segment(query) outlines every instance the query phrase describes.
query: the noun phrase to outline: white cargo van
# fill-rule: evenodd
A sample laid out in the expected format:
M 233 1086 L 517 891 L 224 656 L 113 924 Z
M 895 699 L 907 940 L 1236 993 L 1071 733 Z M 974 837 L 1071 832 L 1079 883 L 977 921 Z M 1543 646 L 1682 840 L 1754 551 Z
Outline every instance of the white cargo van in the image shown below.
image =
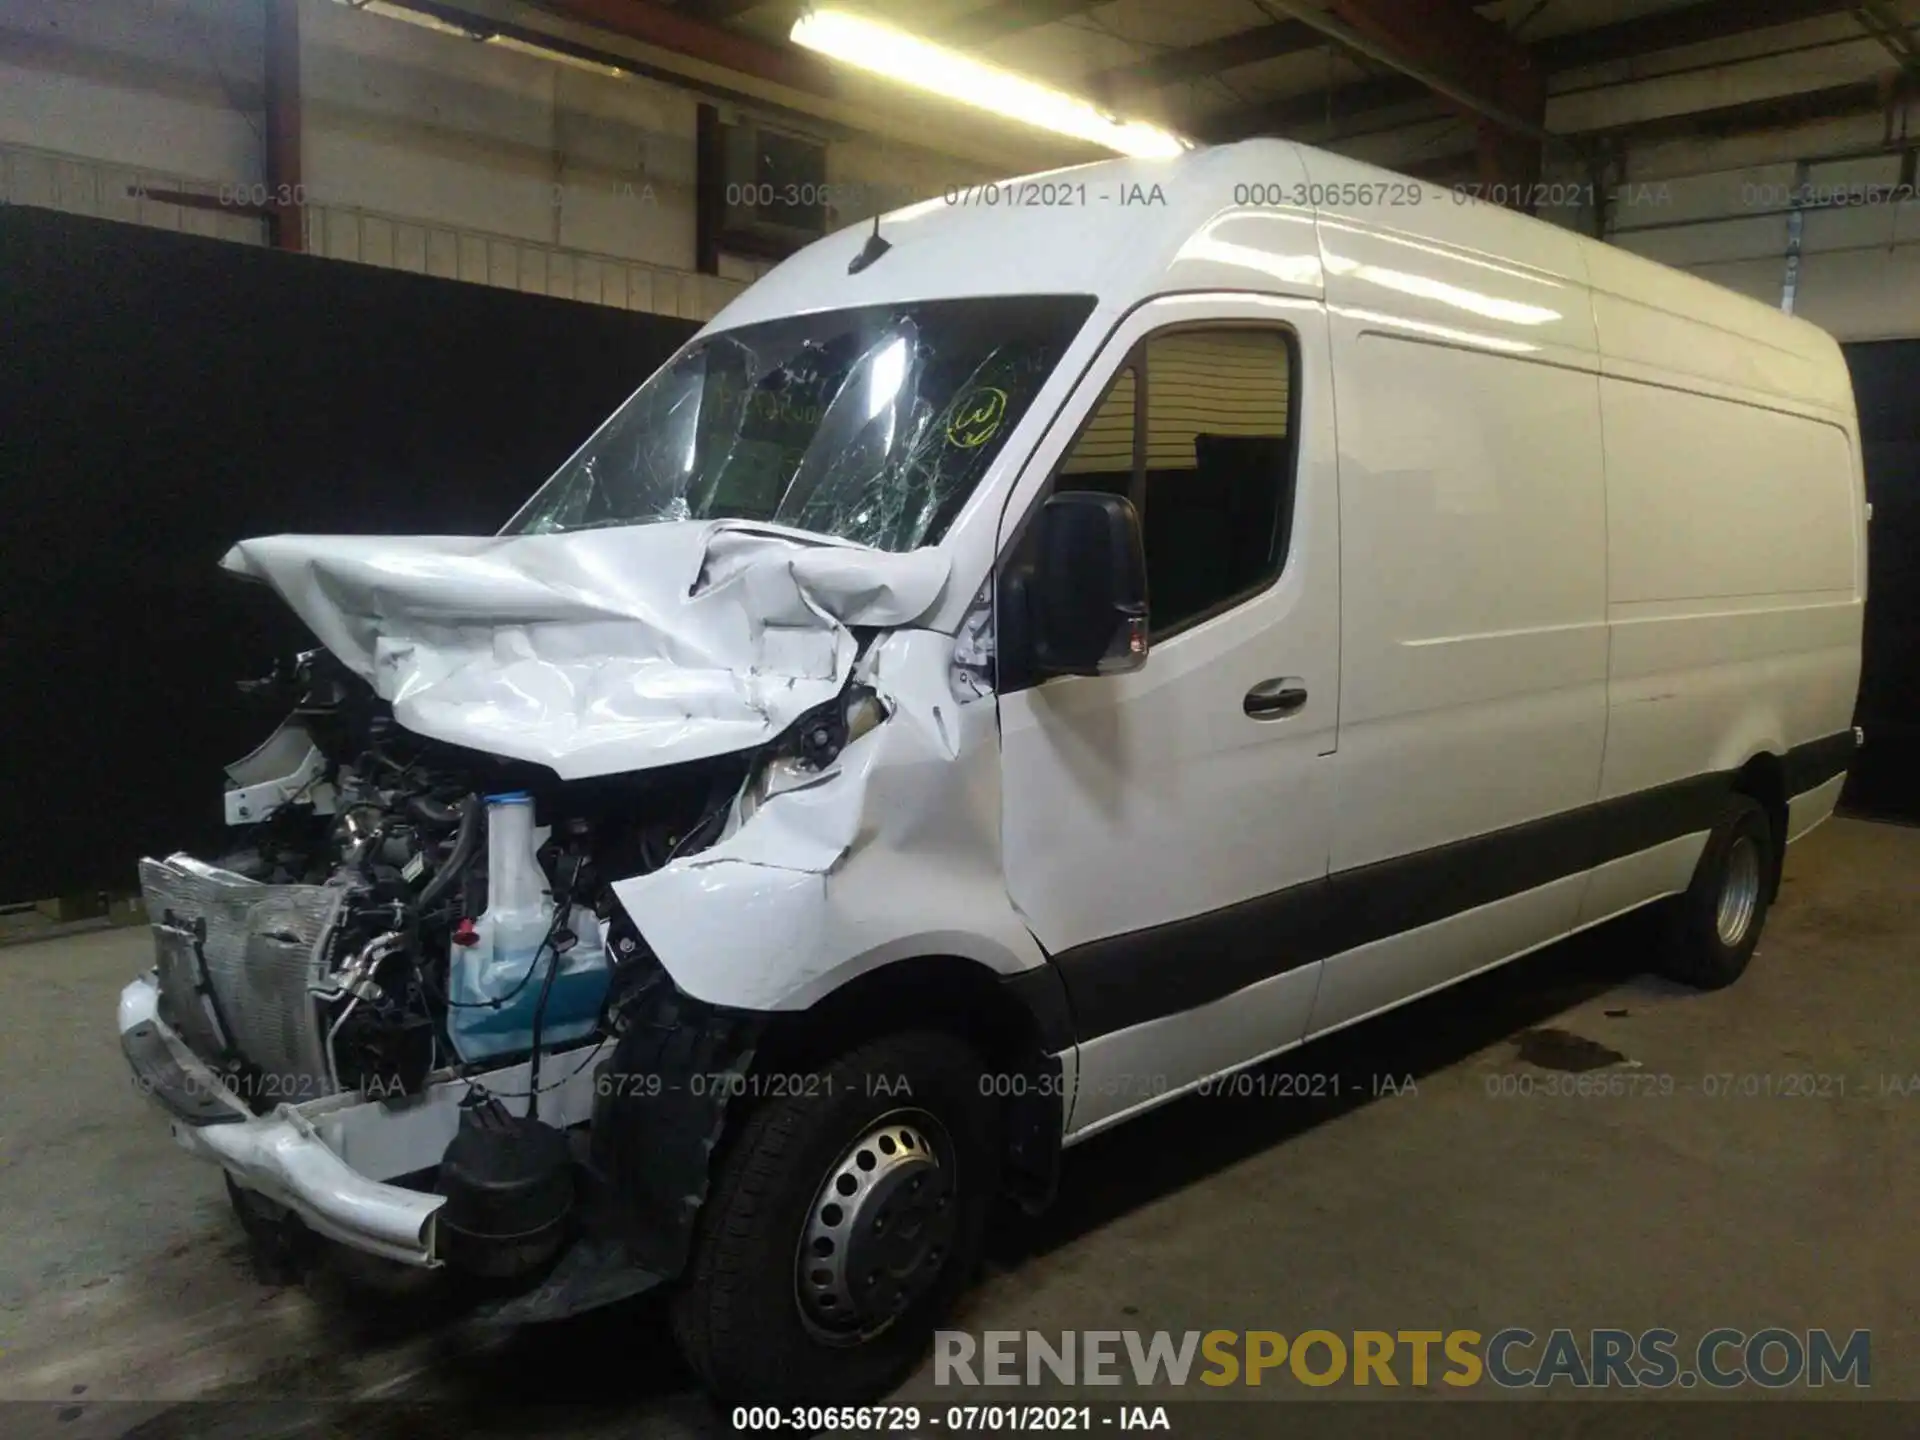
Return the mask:
M 506 1319 L 559 1315 L 665 1283 L 689 1361 L 716 1391 L 757 1399 L 872 1395 L 902 1374 L 968 1278 L 995 1197 L 1044 1204 L 1066 1146 L 1216 1078 L 1650 902 L 1663 904 L 1671 972 L 1709 988 L 1737 979 L 1753 954 L 1788 844 L 1830 814 L 1855 742 L 1866 523 L 1854 404 L 1838 347 L 1810 325 L 1572 233 L 1286 142 L 1258 141 L 1161 162 L 1110 162 L 940 197 L 814 244 L 753 286 L 639 389 L 494 538 L 273 537 L 239 544 L 226 565 L 275 588 L 320 641 L 289 677 L 290 720 L 230 775 L 234 855 L 144 863 L 159 962 L 120 1001 L 124 1048 L 184 1147 L 223 1166 L 243 1220 L 265 1246 L 308 1235 L 525 1291 L 495 1304 Z

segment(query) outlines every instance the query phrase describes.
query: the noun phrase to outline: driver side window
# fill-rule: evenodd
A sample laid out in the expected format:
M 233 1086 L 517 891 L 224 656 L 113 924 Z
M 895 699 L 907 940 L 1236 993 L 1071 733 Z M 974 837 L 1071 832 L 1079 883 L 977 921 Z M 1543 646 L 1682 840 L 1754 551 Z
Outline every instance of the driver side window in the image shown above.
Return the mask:
M 1095 489 L 1129 497 L 1140 514 L 1147 570 L 1151 633 L 1156 641 L 1231 607 L 1272 583 L 1284 567 L 1291 527 L 1295 470 L 1292 342 L 1288 331 L 1268 326 L 1225 324 L 1172 329 L 1148 337 L 1120 371 L 1065 457 L 1054 480 L 1059 489 Z

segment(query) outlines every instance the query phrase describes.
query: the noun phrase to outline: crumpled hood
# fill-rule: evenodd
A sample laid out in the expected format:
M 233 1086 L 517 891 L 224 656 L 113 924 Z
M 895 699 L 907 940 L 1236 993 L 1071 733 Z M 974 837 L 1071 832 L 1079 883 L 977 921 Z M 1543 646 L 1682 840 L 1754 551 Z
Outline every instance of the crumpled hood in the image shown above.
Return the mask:
M 223 567 L 271 584 L 342 663 L 369 680 L 403 726 L 427 737 L 549 766 L 566 779 L 617 773 L 737 751 L 770 739 L 810 708 L 838 694 L 856 655 L 852 627 L 907 625 L 931 608 L 946 581 L 949 561 L 935 548 L 893 554 L 741 521 L 688 521 L 553 534 L 491 537 L 275 536 L 241 541 L 222 560 Z

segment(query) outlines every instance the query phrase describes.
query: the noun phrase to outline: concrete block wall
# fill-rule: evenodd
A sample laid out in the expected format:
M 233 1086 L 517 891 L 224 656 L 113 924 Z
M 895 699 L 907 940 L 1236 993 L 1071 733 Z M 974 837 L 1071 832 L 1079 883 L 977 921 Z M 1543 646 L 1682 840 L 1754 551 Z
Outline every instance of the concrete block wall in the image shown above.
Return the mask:
M 640 78 L 605 74 L 319 0 L 300 0 L 305 245 L 313 254 L 684 318 L 707 319 L 768 267 L 764 262 L 723 255 L 718 276 L 698 273 L 695 258 L 695 93 Z M 185 191 L 236 204 L 265 201 L 262 165 L 262 7 L 235 0 L 12 0 L 0 9 L 0 203 L 38 205 L 243 243 L 266 243 L 265 223 L 219 203 L 212 210 L 165 203 L 150 192 Z M 843 222 L 986 176 L 980 164 L 880 139 L 840 135 L 828 140 L 828 178 Z

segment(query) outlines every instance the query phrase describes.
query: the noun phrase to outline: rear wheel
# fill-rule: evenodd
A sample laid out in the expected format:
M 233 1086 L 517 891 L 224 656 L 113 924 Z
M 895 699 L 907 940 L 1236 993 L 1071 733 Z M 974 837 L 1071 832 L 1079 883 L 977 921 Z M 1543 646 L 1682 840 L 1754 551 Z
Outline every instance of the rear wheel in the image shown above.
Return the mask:
M 724 1398 L 763 1403 L 864 1400 L 885 1393 L 911 1370 L 978 1264 L 989 1205 L 999 1185 L 998 1105 L 984 1094 L 982 1061 L 964 1042 L 939 1032 L 892 1034 L 855 1048 L 804 1076 L 775 1077 L 782 1092 L 746 1111 L 717 1171 L 697 1229 L 692 1262 L 673 1300 L 673 1328 L 682 1353 L 709 1389 Z
M 1725 818 L 1710 834 L 1688 891 L 1672 903 L 1667 914 L 1662 967 L 1672 978 L 1704 990 L 1730 985 L 1744 973 L 1760 937 L 1774 888 L 1774 851 L 1770 826 L 1765 810 L 1748 796 L 1732 796 Z

